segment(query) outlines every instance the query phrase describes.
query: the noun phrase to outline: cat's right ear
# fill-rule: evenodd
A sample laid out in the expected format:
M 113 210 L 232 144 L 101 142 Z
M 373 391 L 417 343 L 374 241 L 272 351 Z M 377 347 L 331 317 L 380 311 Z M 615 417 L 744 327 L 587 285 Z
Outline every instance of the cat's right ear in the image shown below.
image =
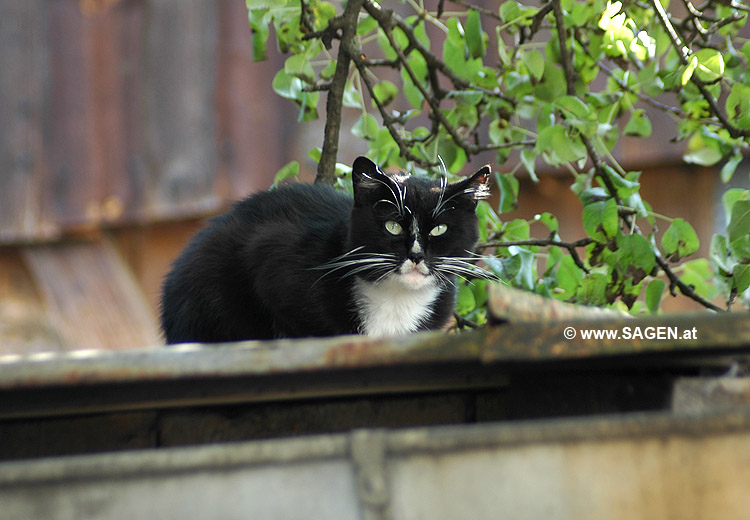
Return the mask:
M 355 159 L 352 168 L 352 176 L 354 199 L 356 206 L 368 205 L 376 189 L 385 186 L 390 188 L 391 180 L 378 167 L 375 163 L 366 157 L 360 156 Z

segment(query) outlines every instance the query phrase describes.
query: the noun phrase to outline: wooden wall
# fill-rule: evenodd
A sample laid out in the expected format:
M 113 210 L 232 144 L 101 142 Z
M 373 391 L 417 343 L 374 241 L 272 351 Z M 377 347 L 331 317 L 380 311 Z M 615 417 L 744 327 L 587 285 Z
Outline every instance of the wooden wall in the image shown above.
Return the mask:
M 68 229 L 180 219 L 218 210 L 223 199 L 240 197 L 267 185 L 274 172 L 284 163 L 284 102 L 271 93 L 270 80 L 280 64 L 278 57 L 262 64 L 251 62 L 247 13 L 243 2 L 228 0 L 31 0 L 0 3 L 0 121 L 0 243 L 28 242 L 58 237 Z

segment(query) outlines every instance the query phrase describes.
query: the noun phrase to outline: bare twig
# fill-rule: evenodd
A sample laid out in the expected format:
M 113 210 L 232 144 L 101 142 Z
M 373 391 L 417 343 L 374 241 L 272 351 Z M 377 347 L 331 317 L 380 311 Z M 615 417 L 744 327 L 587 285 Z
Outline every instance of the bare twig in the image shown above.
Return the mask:
M 659 102 L 654 99 L 635 90 L 629 86 L 614 74 L 614 71 L 608 68 L 601 60 L 598 64 L 599 68 L 614 81 L 615 81 L 620 88 L 638 97 L 642 101 L 661 111 L 673 114 L 681 118 L 686 119 L 690 117 L 685 112 L 678 108 L 665 104 Z
M 578 267 L 588 274 L 589 270 L 585 265 L 578 254 L 576 248 L 584 247 L 594 242 L 591 238 L 587 237 L 571 242 L 560 241 L 550 237 L 546 239 L 533 239 L 513 241 L 505 241 L 495 240 L 484 242 L 480 242 L 476 247 L 477 250 L 482 250 L 490 248 L 506 247 L 519 246 L 517 247 L 534 246 L 546 247 L 553 246 L 561 247 L 567 250 Z
M 656 261 L 670 281 L 670 292 L 674 297 L 675 293 L 675 288 L 679 289 L 682 294 L 711 310 L 718 312 L 725 312 L 725 310 L 715 305 L 702 297 L 695 292 L 694 288 L 681 281 L 671 269 L 665 260 L 658 255 L 655 255 Z
M 454 313 L 454 318 L 456 322 L 456 326 L 458 329 L 467 328 L 474 329 L 481 328 L 480 325 L 468 319 L 463 317 L 455 311 Z
M 326 108 L 326 119 L 321 157 L 318 166 L 315 182 L 332 184 L 335 180 L 335 167 L 337 159 L 340 128 L 342 115 L 343 95 L 352 56 L 358 50 L 354 44 L 357 27 L 357 18 L 362 6 L 363 0 L 349 0 L 343 14 L 335 21 L 331 20 L 328 26 L 334 28 L 338 26 L 342 28 L 341 38 L 336 67 L 328 92 Z
M 556 27 L 560 49 L 560 58 L 563 66 L 566 83 L 567 94 L 570 96 L 575 96 L 575 85 L 577 73 L 576 73 L 569 55 L 569 50 L 567 44 L 566 29 L 560 0 L 551 0 L 552 9 L 556 22 Z

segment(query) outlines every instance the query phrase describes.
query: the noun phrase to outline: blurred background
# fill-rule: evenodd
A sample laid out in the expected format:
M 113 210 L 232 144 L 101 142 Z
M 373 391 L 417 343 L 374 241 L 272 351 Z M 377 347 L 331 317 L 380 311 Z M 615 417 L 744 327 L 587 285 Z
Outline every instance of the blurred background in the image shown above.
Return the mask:
M 223 210 L 229 202 L 269 186 L 278 168 L 292 160 L 301 161 L 304 179 L 313 179 L 315 164 L 307 158 L 307 150 L 322 143 L 322 122 L 298 124 L 296 106 L 273 93 L 270 82 L 285 60 L 273 52 L 266 62 L 252 63 L 247 11 L 243 0 L 8 0 L 0 3 L 0 355 L 93 348 L 115 349 L 159 346 L 161 342 L 156 319 L 160 283 L 172 260 L 207 217 Z M 706 255 L 711 235 L 723 222 L 717 203 L 724 190 L 717 169 L 690 166 L 681 162 L 682 147 L 670 143 L 675 123 L 659 112 L 650 114 L 654 129 L 651 139 L 622 139 L 615 154 L 626 168 L 643 170 L 641 195 L 661 214 L 688 218 L 703 242 L 699 255 Z M 572 240 L 584 235 L 579 201 L 570 190 L 566 172 L 547 172 L 538 184 L 522 178 L 519 210 L 506 218 L 529 217 L 547 210 L 559 216 L 561 237 Z M 348 163 L 367 148 L 364 144 L 343 145 L 339 162 Z M 665 302 L 665 310 L 684 310 L 697 308 L 683 298 Z M 734 178 L 744 183 L 747 174 L 739 171 Z M 512 165 L 495 166 L 495 170 L 510 171 Z M 349 139 L 346 127 L 341 138 Z

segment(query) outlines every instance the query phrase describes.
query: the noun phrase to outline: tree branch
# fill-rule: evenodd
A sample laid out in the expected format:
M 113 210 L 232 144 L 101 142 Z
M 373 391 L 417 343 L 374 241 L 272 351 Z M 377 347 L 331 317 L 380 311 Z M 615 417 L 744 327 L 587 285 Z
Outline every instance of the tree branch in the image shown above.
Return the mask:
M 585 265 L 578 254 L 575 248 L 584 247 L 594 242 L 590 237 L 586 237 L 573 242 L 566 242 L 557 240 L 553 238 L 541 239 L 533 239 L 513 241 L 503 241 L 495 240 L 484 242 L 480 242 L 476 247 L 477 250 L 483 250 L 489 248 L 506 247 L 519 246 L 517 247 L 532 246 L 537 246 L 544 247 L 555 246 L 565 248 L 569 253 L 578 267 L 586 273 L 590 271 Z
M 358 51 L 354 43 L 357 27 L 357 19 L 362 6 L 363 0 L 349 0 L 343 14 L 336 20 L 336 24 L 331 19 L 330 27 L 340 26 L 342 31 L 336 67 L 328 92 L 326 107 L 326 119 L 321 157 L 318 166 L 315 182 L 332 184 L 335 180 L 335 167 L 337 159 L 339 138 L 342 117 L 343 95 L 351 61 L 352 55 Z
M 675 287 L 679 289 L 682 294 L 711 310 L 718 312 L 726 312 L 725 310 L 715 305 L 702 297 L 695 292 L 694 288 L 681 281 L 671 269 L 665 260 L 658 254 L 655 257 L 657 263 L 670 281 L 670 292 L 674 297 L 675 293 Z
M 575 91 L 576 73 L 569 55 L 569 50 L 567 47 L 566 29 L 560 0 L 551 0 L 552 9 L 556 22 L 556 26 L 560 50 L 560 58 L 563 66 L 566 83 L 567 94 L 570 96 L 575 96 Z

